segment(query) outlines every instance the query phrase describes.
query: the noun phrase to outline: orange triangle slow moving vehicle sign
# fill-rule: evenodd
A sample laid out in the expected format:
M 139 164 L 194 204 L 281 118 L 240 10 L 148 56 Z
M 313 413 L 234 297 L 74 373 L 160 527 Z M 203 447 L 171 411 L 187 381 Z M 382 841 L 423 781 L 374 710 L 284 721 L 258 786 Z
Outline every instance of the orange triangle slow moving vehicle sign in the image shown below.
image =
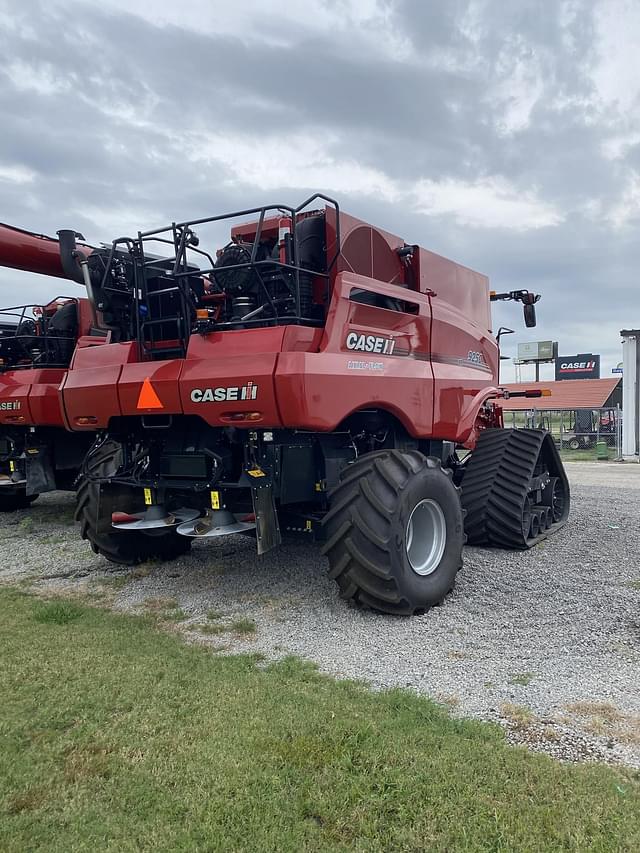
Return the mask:
M 137 405 L 137 409 L 162 409 L 164 406 L 153 387 L 148 377 L 146 377 L 141 387 Z

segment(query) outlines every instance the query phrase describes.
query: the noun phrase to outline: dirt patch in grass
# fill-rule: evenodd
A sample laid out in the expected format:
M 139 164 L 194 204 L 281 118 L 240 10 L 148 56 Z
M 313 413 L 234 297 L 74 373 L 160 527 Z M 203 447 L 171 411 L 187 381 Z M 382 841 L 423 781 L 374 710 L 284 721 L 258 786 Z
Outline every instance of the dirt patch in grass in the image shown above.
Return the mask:
M 159 613 L 175 609 L 178 607 L 178 600 L 174 597 L 166 597 L 148 597 L 144 599 L 142 605 L 147 612 L 154 613 Z
M 500 716 L 513 726 L 522 729 L 530 725 L 535 719 L 534 715 L 530 709 L 525 706 L 509 703 L 503 703 L 500 707 Z
M 640 745 L 640 715 L 622 711 L 610 703 L 582 701 L 566 705 L 564 709 L 571 714 L 580 718 L 584 729 L 590 733 L 602 738 L 609 738 L 630 745 Z

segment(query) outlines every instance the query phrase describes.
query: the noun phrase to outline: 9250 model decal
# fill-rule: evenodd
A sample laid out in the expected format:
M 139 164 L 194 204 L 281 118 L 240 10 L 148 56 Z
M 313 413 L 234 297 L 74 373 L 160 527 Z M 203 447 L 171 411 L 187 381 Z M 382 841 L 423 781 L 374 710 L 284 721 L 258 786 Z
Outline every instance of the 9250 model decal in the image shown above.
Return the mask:
M 469 350 L 467 357 L 467 361 L 473 364 L 478 365 L 486 366 L 486 362 L 483 353 L 478 351 L 473 351 Z
M 350 332 L 347 336 L 345 342 L 346 348 L 350 350 L 389 355 L 392 355 L 395 347 L 395 340 L 392 338 L 373 335 L 367 335 L 356 332 Z

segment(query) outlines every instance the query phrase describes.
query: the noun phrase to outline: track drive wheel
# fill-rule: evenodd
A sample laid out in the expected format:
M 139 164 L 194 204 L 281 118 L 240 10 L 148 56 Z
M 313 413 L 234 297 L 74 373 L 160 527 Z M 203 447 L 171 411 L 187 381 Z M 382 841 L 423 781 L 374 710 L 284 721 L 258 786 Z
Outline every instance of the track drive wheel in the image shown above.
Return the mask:
M 422 613 L 441 602 L 454 585 L 456 575 L 462 564 L 462 548 L 464 543 L 463 516 L 458 490 L 453 484 L 450 472 L 443 470 L 438 460 L 415 451 L 385 450 L 364 455 L 342 471 L 339 483 L 330 495 L 330 508 L 323 521 L 326 540 L 322 550 L 330 562 L 329 575 L 337 581 L 342 597 L 384 613 L 403 615 Z
M 134 565 L 149 559 L 171 560 L 189 551 L 192 540 L 171 530 L 156 536 L 131 532 L 119 532 L 111 527 L 111 513 L 108 509 L 108 518 L 101 516 L 100 485 L 93 478 L 107 476 L 115 472 L 120 462 L 121 448 L 117 442 L 108 440 L 95 450 L 90 451 L 86 459 L 84 469 L 78 479 L 75 517 L 80 523 L 81 537 L 89 541 L 92 550 L 112 562 L 124 565 Z M 126 490 L 119 499 L 119 508 L 126 512 L 133 512 L 143 508 L 136 505 L 136 499 L 131 490 Z
M 16 490 L 12 489 L 9 494 L 0 493 L 0 512 L 9 512 L 27 508 L 37 499 L 38 495 L 26 495 L 24 489 Z M 12 487 L 2 487 L 10 489 Z

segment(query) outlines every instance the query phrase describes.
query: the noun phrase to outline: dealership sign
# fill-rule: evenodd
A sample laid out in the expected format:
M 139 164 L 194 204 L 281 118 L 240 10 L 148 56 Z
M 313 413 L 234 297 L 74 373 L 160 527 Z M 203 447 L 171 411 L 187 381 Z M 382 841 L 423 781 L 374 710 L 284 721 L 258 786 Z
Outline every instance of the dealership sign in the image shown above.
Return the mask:
M 586 354 L 580 354 L 572 356 L 562 356 L 555 359 L 555 380 L 584 379 L 596 379 L 600 378 L 600 355 Z

